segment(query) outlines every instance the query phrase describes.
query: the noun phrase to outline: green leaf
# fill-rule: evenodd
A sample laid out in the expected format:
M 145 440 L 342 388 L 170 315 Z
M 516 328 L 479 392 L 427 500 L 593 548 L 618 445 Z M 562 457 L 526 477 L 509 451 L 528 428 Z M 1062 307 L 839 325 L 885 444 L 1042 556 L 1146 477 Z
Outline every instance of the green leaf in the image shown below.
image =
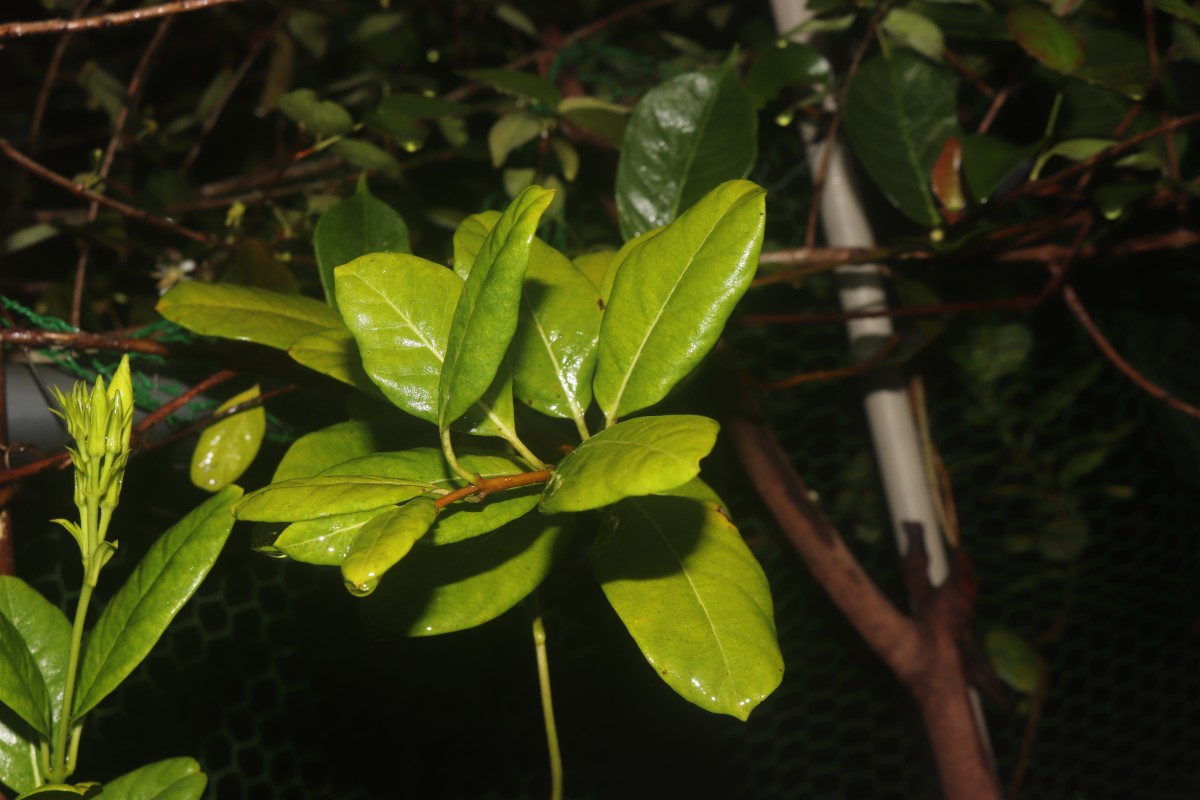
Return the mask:
M 324 58 L 328 43 L 328 19 L 325 15 L 302 9 L 296 9 L 289 16 L 286 23 L 287 28 L 294 38 L 319 60 Z
M 732 310 L 753 279 L 761 247 L 765 216 L 765 191 L 748 181 L 732 181 L 717 187 L 671 225 L 621 256 L 619 252 L 609 270 L 616 271 L 601 329 L 594 388 L 595 397 L 609 421 L 657 403 L 702 360 L 717 341 Z
M 898 44 L 911 49 L 932 61 L 940 61 L 944 50 L 944 38 L 941 30 L 935 22 L 916 12 L 896 7 L 890 11 L 882 23 L 883 31 Z
M 37 756 L 36 735 L 31 727 L 9 708 L 0 705 L 0 782 L 18 794 L 29 792 L 37 787 L 38 772 L 35 766 Z
M 1083 64 L 1085 53 L 1081 38 L 1065 24 L 1042 7 L 1034 4 L 1025 4 L 1007 14 L 1006 23 L 1010 33 L 1020 46 L 1031 56 L 1049 68 L 1068 75 Z
M 534 39 L 538 39 L 538 31 L 528 16 L 512 5 L 506 2 L 501 2 L 495 8 L 494 12 L 497 18 L 503 21 L 513 28 Z
M 380 426 L 372 422 L 354 420 L 335 424 L 302 436 L 292 443 L 278 465 L 272 477 L 272 483 L 278 483 L 295 478 L 312 477 L 328 467 L 369 454 L 380 448 L 382 433 Z
M 233 507 L 233 515 L 240 520 L 271 522 L 278 521 L 291 522 L 372 509 L 403 502 L 428 492 L 433 488 L 428 484 L 410 480 L 364 476 L 343 477 L 339 476 L 317 476 L 304 478 L 297 478 L 270 485 L 247 495 Z
M 220 420 L 201 431 L 191 459 L 190 476 L 192 484 L 206 491 L 215 492 L 232 483 L 244 473 L 259 451 L 266 429 L 266 415 L 262 404 Z M 236 406 L 260 397 L 260 387 L 256 384 L 249 389 L 231 398 L 217 408 L 215 414 Z
M 258 343 L 285 350 L 302 336 L 342 326 L 341 317 L 324 303 L 296 295 L 286 295 L 254 288 L 219 284 L 185 282 L 177 285 L 161 298 L 156 308 L 162 316 L 196 333 Z
M 63 612 L 22 580 L 13 576 L 1 576 L 0 581 L 0 613 L 13 627 L 24 642 L 22 649 L 28 652 L 37 666 L 47 693 L 52 725 L 57 725 L 60 719 L 70 647 L 71 625 Z
M 522 293 L 517 329 L 509 351 L 514 355 L 514 390 L 521 401 L 547 415 L 582 420 L 591 400 L 591 389 L 603 304 L 592 282 L 561 253 L 537 239 L 533 239 Z M 455 266 L 468 274 L 483 240 L 500 218 L 494 211 L 469 217 L 454 235 Z
M 568 520 L 535 515 L 522 518 L 495 535 L 477 537 L 453 544 L 436 546 L 420 543 L 396 566 L 365 606 L 368 634 L 379 635 L 400 632 L 410 636 L 429 636 L 472 628 L 494 619 L 510 609 L 536 589 L 562 554 L 568 539 Z
M 352 165 L 379 172 L 385 176 L 394 180 L 401 177 L 401 169 L 399 164 L 391 154 L 370 142 L 359 139 L 341 139 L 329 147 L 330 151 L 339 156 Z
M 750 98 L 735 76 L 731 61 L 720 69 L 678 75 L 647 92 L 633 110 L 619 159 L 616 182 L 616 197 L 620 230 L 626 240 L 670 222 L 722 182 L 746 177 L 757 158 L 757 119 Z
M 594 287 L 598 289 L 602 286 L 605 276 L 614 260 L 617 251 L 607 250 L 582 254 L 571 260 L 575 267 L 591 281 Z
M 972 196 L 979 202 L 987 201 L 1002 184 L 1021 168 L 1028 167 L 1026 163 L 1033 154 L 1033 147 L 1015 145 L 1003 139 L 982 134 L 971 134 L 962 139 L 963 157 L 963 173 Z
M 1190 6 L 1183 0 L 1151 0 L 1153 6 L 1180 19 L 1185 20 L 1200 25 L 1200 12 Z
M 496 377 L 516 329 L 523 280 L 528 264 L 531 245 L 540 217 L 553 198 L 553 193 L 537 187 L 529 187 L 514 199 L 485 240 L 464 285 L 451 322 L 438 389 L 438 424 L 442 430 L 461 417 L 486 393 Z
M 996 670 L 997 676 L 1022 694 L 1032 694 L 1037 691 L 1041 682 L 1041 660 L 1036 651 L 1025 639 L 1011 631 L 1003 629 L 992 629 L 987 632 L 985 639 L 985 648 L 988 660 Z
M 1135 34 L 1119 28 L 1092 26 L 1085 30 L 1084 51 L 1090 55 L 1084 64 L 1070 74 L 1087 82 L 1112 89 L 1125 95 L 1134 101 L 1144 99 L 1150 79 L 1148 56 L 1144 41 L 1140 34 Z
M 418 497 L 396 508 L 374 517 L 360 528 L 340 568 L 348 591 L 357 596 L 366 596 L 374 591 L 383 575 L 409 553 L 416 541 L 426 534 L 438 515 L 432 497 Z
M 335 275 L 339 307 L 358 345 L 365 371 L 392 403 L 407 413 L 430 422 L 438 421 L 438 386 L 451 322 L 464 282 L 448 269 L 418 257 L 396 254 L 366 255 L 337 269 Z
M 288 353 L 297 363 L 356 388 L 373 397 L 383 399 L 380 391 L 365 371 L 357 345 L 351 333 L 344 326 L 306 335 L 296 340 L 288 349 Z
M 573 182 L 578 174 L 580 163 L 580 157 L 578 152 L 572 144 L 564 138 L 556 136 L 550 140 L 551 147 L 560 163 L 562 175 L 568 182 Z
M 296 561 L 317 565 L 337 566 L 343 562 L 358 533 L 366 523 L 378 516 L 389 512 L 394 506 L 383 507 L 294 522 L 286 526 L 269 546 L 269 552 L 283 555 Z
M 580 96 L 564 98 L 557 108 L 562 117 L 604 140 L 617 149 L 622 145 L 629 118 L 630 111 L 628 107 L 605 102 L 591 97 Z
M 489 130 L 488 145 L 493 167 L 497 168 L 504 164 L 510 152 L 538 137 L 544 129 L 543 118 L 523 112 L 513 112 L 499 117 Z
M 746 719 L 752 710 L 781 683 L 784 662 L 777 644 L 770 591 L 764 574 L 728 517 L 707 503 L 688 498 L 658 496 L 625 500 L 613 507 L 591 551 L 592 566 L 605 594 L 648 661 L 667 684 L 687 700 L 706 710 Z
M 699 462 L 714 446 L 719 426 L 714 420 L 702 416 L 679 415 L 635 418 L 614 425 L 586 440 L 559 463 L 544 490 L 540 508 L 545 513 L 588 510 L 612 504 L 623 498 L 666 491 L 685 483 L 699 475 Z
M 445 100 L 441 98 L 409 93 L 398 93 L 384 98 L 380 102 L 376 110 L 398 113 L 423 118 L 433 118 L 462 115 L 470 111 L 471 107 L 466 104 Z
M 321 281 L 328 303 L 337 310 L 333 269 L 364 255 L 381 252 L 410 253 L 409 234 L 404 219 L 390 206 L 371 195 L 364 174 L 359 180 L 355 194 L 329 208 L 321 217 L 314 230 L 313 243 Z
M 856 154 L 873 180 L 894 205 L 915 221 L 929 227 L 937 226 L 941 221 L 930 185 L 931 172 L 947 138 L 957 132 L 957 106 L 952 78 L 946 71 L 910 52 L 900 50 L 890 60 L 878 57 L 868 60 L 857 72 L 848 90 L 845 111 L 847 133 Z
M 77 720 L 93 708 L 122 682 L 147 656 L 176 614 L 194 593 L 215 562 L 232 528 L 231 506 L 242 494 L 241 487 L 228 486 L 206 501 L 169 529 L 152 545 L 142 560 L 109 603 L 85 641 L 72 717 Z
M 993 384 L 1002 378 L 1019 370 L 1028 357 L 1033 345 L 1033 337 L 1029 327 L 1020 323 L 1007 323 L 999 325 L 982 325 L 971 329 L 958 346 L 953 349 L 952 355 L 973 382 L 985 385 Z
M 303 125 L 319 139 L 346 133 L 353 128 L 353 119 L 343 107 L 332 101 L 318 99 L 314 91 L 309 89 L 299 89 L 285 93 L 278 99 L 278 109 L 291 119 Z
M 56 236 L 61 232 L 59 228 L 48 223 L 43 223 L 21 228 L 6 236 L 0 246 L 0 253 L 11 254 L 40 243 Z
M 397 140 L 406 152 L 414 153 L 422 148 L 429 134 L 429 127 L 427 123 L 414 116 L 381 107 L 366 115 L 365 122 L 369 127 Z
M 531 73 L 499 68 L 463 71 L 463 75 L 470 79 L 485 83 L 500 92 L 538 102 L 550 108 L 556 108 L 562 99 L 561 93 L 555 85 L 546 79 Z
M 827 85 L 832 79 L 832 69 L 827 59 L 813 46 L 780 39 L 771 47 L 763 48 L 752 65 L 747 76 L 746 89 L 754 101 L 755 107 L 761 110 L 776 98 L 783 89 L 793 86 Z
M 45 738 L 50 739 L 52 710 L 48 689 L 39 665 L 20 631 L 6 615 L 0 614 L 0 702 L 7 706 Z
M 1074 161 L 1084 160 L 1114 145 L 1116 140 L 1100 138 L 1081 138 L 1067 140 L 1057 143 L 1040 154 L 1030 174 L 1030 180 L 1037 180 L 1046 164 L 1053 158 L 1059 156 Z
M 172 758 L 141 767 L 103 785 L 103 800 L 198 800 L 203 796 L 207 783 L 207 779 L 196 760 L 189 758 Z
M 250 238 L 241 242 L 232 261 L 222 273 L 221 283 L 255 288 L 285 295 L 299 295 L 299 287 L 295 277 L 289 268 L 278 259 L 268 244 L 259 238 Z
M 495 493 L 482 503 L 458 502 L 442 510 L 426 541 L 439 545 L 451 543 L 492 531 L 522 516 L 538 504 L 538 487 L 531 486 Z M 467 484 L 448 467 L 440 448 L 416 448 L 397 452 L 377 453 L 335 465 L 323 471 L 321 475 L 370 475 L 421 481 L 442 490 L 451 491 Z M 461 465 L 470 472 L 489 478 L 521 473 L 526 469 L 513 458 L 495 453 L 464 450 L 457 453 Z M 306 530 L 321 535 L 315 524 Z
M 46 784 L 19 796 L 16 800 L 25 800 L 25 798 L 37 798 L 37 800 L 77 800 L 77 798 L 98 798 L 102 792 L 102 784 L 95 782 L 85 782 L 78 784 Z

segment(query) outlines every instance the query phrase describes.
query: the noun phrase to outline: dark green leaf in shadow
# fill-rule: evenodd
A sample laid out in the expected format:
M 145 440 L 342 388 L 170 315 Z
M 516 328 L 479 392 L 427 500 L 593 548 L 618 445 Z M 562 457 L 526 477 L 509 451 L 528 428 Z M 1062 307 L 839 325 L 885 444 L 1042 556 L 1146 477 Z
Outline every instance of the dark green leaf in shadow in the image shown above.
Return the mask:
M 429 636 L 463 630 L 483 624 L 505 613 L 539 586 L 567 545 L 569 519 L 526 516 L 495 533 L 437 547 L 421 542 L 391 571 L 370 600 L 365 601 L 364 613 L 369 635 Z
M 297 363 L 355 388 L 375 398 L 384 399 L 383 395 L 364 369 L 357 345 L 351 333 L 344 326 L 306 335 L 295 341 L 288 349 L 288 353 Z
M 825 86 L 832 80 L 832 71 L 829 62 L 813 46 L 780 40 L 774 46 L 765 48 L 758 54 L 747 75 L 746 89 L 754 101 L 756 108 L 762 109 L 775 99 L 783 89 L 793 86 Z
M 777 643 L 770 592 L 764 573 L 727 516 L 709 504 L 687 497 L 652 496 L 625 500 L 613 506 L 591 552 L 592 567 L 608 599 L 648 661 L 664 681 L 687 700 L 707 710 L 743 719 L 781 683 L 784 663 Z
M 1008 13 L 1006 17 L 1006 23 L 1010 33 L 1020 46 L 1031 56 L 1054 71 L 1069 74 L 1083 64 L 1085 54 L 1083 41 L 1070 27 L 1039 5 L 1027 3 Z
M 562 99 L 561 93 L 555 85 L 546 79 L 532 73 L 500 68 L 466 70 L 462 74 L 469 78 L 486 84 L 503 93 L 538 102 L 552 109 L 556 107 Z
M 401 177 L 401 169 L 399 164 L 391 154 L 372 143 L 361 139 L 340 139 L 328 149 L 352 165 L 370 170 L 374 170 L 385 176 L 394 180 Z
M 1036 147 L 1015 145 L 1003 139 L 982 134 L 971 134 L 962 139 L 963 159 L 963 172 L 970 192 L 977 202 L 987 202 L 998 188 L 1004 184 L 1020 170 L 1028 170 L 1028 164 Z
M 363 174 L 354 194 L 330 207 L 319 219 L 313 234 L 313 245 L 318 265 L 319 275 L 328 303 L 337 310 L 333 269 L 364 255 L 383 252 L 410 253 L 408 228 L 403 218 L 390 206 L 371 195 Z
M 900 50 L 889 59 L 878 56 L 866 61 L 855 75 L 847 93 L 845 115 L 847 133 L 856 154 L 872 179 L 894 205 L 918 223 L 931 228 L 941 223 L 930 185 L 932 169 L 948 138 L 957 132 L 957 104 L 955 100 L 953 79 L 945 70 L 910 52 Z
M 147 656 L 174 617 L 196 590 L 215 562 L 232 528 L 231 506 L 242 494 L 241 488 L 230 485 L 206 501 L 169 529 L 155 542 L 107 606 L 85 640 L 72 718 L 78 719 L 92 709 L 121 683 Z
M 746 177 L 757 158 L 757 118 L 749 96 L 737 80 L 730 60 L 722 68 L 679 75 L 648 91 L 633 109 L 619 159 L 616 182 L 616 197 L 620 229 L 626 241 L 670 222 L 723 182 Z
M 348 133 L 353 126 L 353 119 L 343 107 L 332 101 L 318 99 L 314 91 L 310 89 L 299 89 L 285 93 L 278 99 L 278 109 L 294 121 L 304 125 L 315 137 L 322 138 Z

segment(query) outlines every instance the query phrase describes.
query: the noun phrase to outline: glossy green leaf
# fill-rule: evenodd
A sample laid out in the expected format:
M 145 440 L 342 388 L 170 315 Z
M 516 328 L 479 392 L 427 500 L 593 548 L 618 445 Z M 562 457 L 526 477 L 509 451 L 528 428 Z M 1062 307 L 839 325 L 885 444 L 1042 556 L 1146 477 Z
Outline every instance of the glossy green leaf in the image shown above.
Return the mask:
M 1031 56 L 1052 70 L 1062 73 L 1070 73 L 1083 64 L 1085 52 L 1082 40 L 1072 29 L 1038 4 L 1027 3 L 1008 13 L 1006 17 L 1006 23 L 1010 33 L 1020 46 Z
M 37 758 L 36 735 L 30 726 L 9 708 L 0 705 L 0 782 L 18 794 L 33 790 L 37 787 L 38 773 L 35 764 Z
M 343 562 L 358 533 L 367 522 L 389 511 L 395 506 L 384 506 L 365 510 L 294 522 L 286 526 L 270 544 L 268 549 L 264 547 L 257 548 L 275 554 L 280 554 L 297 561 L 317 565 L 337 566 Z
M 332 101 L 318 99 L 314 91 L 310 89 L 299 89 L 285 93 L 278 99 L 278 109 L 291 119 L 305 126 L 315 137 L 322 138 L 348 133 L 353 126 L 353 119 L 343 107 Z
M 335 271 L 338 302 L 347 326 L 357 342 L 365 371 L 392 403 L 407 413 L 430 422 L 438 421 L 438 386 L 451 322 L 464 282 L 450 270 L 417 257 L 397 254 L 375 254 L 361 257 Z
M 677 415 L 634 418 L 612 426 L 585 441 L 558 464 L 543 492 L 541 510 L 546 513 L 589 510 L 612 504 L 623 498 L 650 494 L 670 490 L 696 477 L 699 473 L 699 462 L 714 446 L 719 426 L 714 420 L 702 416 Z
M 391 154 L 371 142 L 360 139 L 341 139 L 329 147 L 330 151 L 339 156 L 352 165 L 370 170 L 374 170 L 391 179 L 399 179 L 401 172 L 400 165 Z
M 909 48 L 932 61 L 940 61 L 944 50 L 944 38 L 941 30 L 935 22 L 923 15 L 913 11 L 901 8 L 893 8 L 887 15 L 882 24 L 883 30 L 891 40 L 900 45 Z
M 236 481 L 251 464 L 260 449 L 266 430 L 266 414 L 261 404 L 220 420 L 201 431 L 191 458 L 190 477 L 192 484 L 206 491 L 215 492 Z M 256 384 L 249 389 L 232 397 L 216 409 L 217 413 L 258 398 L 261 388 Z
M 486 84 L 503 93 L 539 102 L 550 108 L 556 108 L 562 99 L 561 93 L 555 85 L 546 79 L 532 73 L 499 68 L 464 71 L 462 74 L 469 78 Z
M 52 712 L 48 688 L 38 664 L 20 631 L 6 615 L 0 615 L 0 702 L 7 706 L 44 737 L 50 738 L 50 725 Z
M 568 539 L 568 520 L 531 515 L 515 522 L 496 534 L 477 537 L 453 544 L 434 546 L 421 542 L 392 570 L 371 599 L 364 603 L 368 632 L 375 635 L 401 633 L 411 636 L 427 636 L 455 632 L 483 624 L 506 612 L 536 589 L 562 554 Z
M 627 241 L 612 257 L 602 277 L 599 285 L 601 296 L 606 306 L 611 296 L 613 286 L 621 267 L 633 252 L 666 229 L 666 227 L 654 229 Z
M 411 253 L 408 230 L 403 218 L 389 205 L 377 199 L 370 192 L 364 174 L 359 180 L 356 193 L 330 207 L 320 218 L 314 230 L 313 245 L 318 265 L 319 275 L 328 303 L 337 310 L 333 269 L 364 255 L 383 252 Z
M 476 259 L 488 235 L 495 227 L 501 216 L 501 212 L 490 210 L 468 216 L 456 227 L 453 237 L 453 270 L 465 281 L 469 275 Z
M 376 398 L 384 399 L 379 389 L 365 371 L 356 341 L 346 328 L 338 327 L 304 336 L 296 340 L 288 349 L 288 353 L 297 363 L 349 385 Z
M 648 661 L 667 684 L 687 700 L 707 710 L 746 719 L 752 710 L 781 683 L 784 663 L 777 643 L 770 592 L 764 573 L 727 516 L 705 503 L 689 498 L 656 496 L 625 500 L 614 506 L 590 553 L 593 569 L 608 599 Z
M 318 476 L 305 478 L 297 478 L 270 485 L 247 495 L 233 507 L 233 515 L 240 520 L 272 522 L 277 521 L 291 522 L 372 509 L 407 501 L 431 490 L 432 486 L 417 481 L 365 476 L 346 477 L 334 476 Z
M 730 61 L 721 68 L 677 76 L 648 91 L 633 109 L 619 158 L 616 182 L 616 197 L 620 230 L 626 240 L 670 222 L 722 182 L 746 177 L 757 158 L 757 118 L 749 96 L 738 81 Z
M 103 800 L 198 800 L 204 793 L 207 783 L 207 778 L 196 761 L 190 758 L 172 758 L 141 767 L 105 784 L 103 788 Z
M 26 715 L 30 709 L 22 709 L 22 699 L 8 700 L 12 691 L 21 691 L 27 699 L 40 703 L 44 694 L 45 704 L 42 708 L 50 725 L 57 725 L 60 716 L 70 644 L 71 626 L 63 612 L 23 581 L 13 576 L 2 576 L 0 582 L 0 635 L 5 652 L 3 657 L 0 700 L 36 729 L 38 725 Z M 3 741 L 3 753 L 16 761 L 13 779 L 19 781 L 25 765 L 19 760 L 30 755 L 23 747 L 23 736 L 16 730 L 24 726 L 13 719 L 7 721 L 16 738 L 12 741 Z M 25 672 L 30 663 L 36 668 L 37 675 Z M 5 772 L 0 777 L 13 788 L 19 788 L 8 780 Z
M 360 528 L 341 565 L 342 576 L 348 590 L 356 596 L 366 596 L 374 591 L 383 575 L 409 553 L 416 541 L 426 534 L 438 516 L 432 497 L 418 497 L 396 508 L 374 517 Z
M 547 415 L 582 420 L 591 400 L 591 389 L 603 304 L 593 283 L 563 255 L 538 239 L 533 239 L 522 293 L 517 330 L 512 342 L 514 391 L 522 402 Z M 456 269 L 472 264 L 486 234 L 494 227 L 499 216 L 490 213 L 471 216 L 456 232 L 454 239 Z
M 575 257 L 572 262 L 576 268 L 588 278 L 596 289 L 600 289 L 606 274 L 616 255 L 616 251 L 607 250 L 582 254 Z
M 77 719 L 92 709 L 124 680 L 147 656 L 176 614 L 194 593 L 215 562 L 232 528 L 231 506 L 243 493 L 239 487 L 230 485 L 196 508 L 157 539 L 105 609 L 85 640 L 72 716 Z
M 523 112 L 514 112 L 498 117 L 490 129 L 488 136 L 488 145 L 493 167 L 497 168 L 504 164 L 509 154 L 516 149 L 538 137 L 544 129 L 543 118 Z
M 278 465 L 271 481 L 276 483 L 296 478 L 315 476 L 327 467 L 380 450 L 383 433 L 382 426 L 368 421 L 353 420 L 335 424 L 302 436 L 292 443 Z
M 102 785 L 97 782 L 84 782 L 79 784 L 46 784 L 21 795 L 16 799 L 34 798 L 38 800 L 73 800 L 97 798 L 102 794 Z
M 985 650 L 989 661 L 996 670 L 997 676 L 1018 691 L 1028 695 L 1037 691 L 1041 682 L 1041 660 L 1036 651 L 1025 639 L 1011 631 L 1003 629 L 993 629 L 988 631 L 985 637 Z
M 426 541 L 436 544 L 448 544 L 495 530 L 530 511 L 538 502 L 538 486 L 529 486 L 493 494 L 483 502 L 458 502 L 442 510 Z M 402 451 L 376 453 L 335 465 L 323 471 L 321 475 L 373 475 L 392 478 L 405 478 L 427 483 L 440 490 L 453 491 L 466 483 L 451 470 L 439 448 L 416 448 Z M 493 452 L 476 452 L 461 450 L 456 454 L 465 469 L 486 478 L 517 474 L 525 471 L 525 467 L 513 458 Z
M 193 332 L 225 338 L 253 342 L 285 350 L 303 336 L 342 326 L 341 319 L 335 311 L 319 301 L 296 295 L 287 295 L 249 287 L 193 282 L 179 283 L 162 297 L 157 306 L 159 314 Z
M 595 398 L 610 421 L 661 401 L 675 384 L 695 368 L 716 343 L 736 303 L 749 286 L 757 266 L 765 221 L 765 192 L 754 183 L 733 180 L 716 188 L 667 228 L 627 252 L 617 269 L 601 327 L 597 365 L 593 385 Z
M 915 221 L 931 228 L 941 223 L 930 185 L 930 174 L 947 138 L 957 132 L 957 111 L 953 79 L 945 70 L 908 51 L 898 51 L 889 59 L 875 57 L 864 63 L 850 84 L 845 104 L 845 125 L 854 151 L 873 180 L 893 204 Z
M 979 202 L 985 202 L 1009 179 L 1015 176 L 1019 170 L 1028 169 L 1028 161 L 1033 155 L 1032 148 L 1015 145 L 1003 139 L 982 134 L 971 134 L 962 139 L 963 157 L 963 173 L 972 196 Z
M 772 47 L 764 48 L 755 60 L 747 75 L 746 88 L 758 109 L 762 109 L 775 99 L 783 89 L 793 86 L 826 85 L 832 80 L 832 69 L 827 59 L 814 47 L 781 39 Z
M 497 376 L 515 331 L 523 281 L 528 264 L 531 245 L 540 218 L 554 194 L 539 187 L 529 187 L 514 199 L 485 239 L 463 288 L 451 322 L 438 389 L 439 427 L 444 430 L 483 397 Z

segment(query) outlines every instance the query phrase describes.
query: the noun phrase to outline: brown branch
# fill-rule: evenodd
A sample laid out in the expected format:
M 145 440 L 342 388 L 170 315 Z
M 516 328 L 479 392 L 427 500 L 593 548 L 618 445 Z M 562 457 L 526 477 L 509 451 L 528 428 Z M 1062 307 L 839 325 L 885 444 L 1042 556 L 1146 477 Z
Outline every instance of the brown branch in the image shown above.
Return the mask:
M 979 91 L 987 97 L 994 99 L 998 95 L 997 91 L 981 78 L 949 48 L 943 48 L 943 55 L 949 65 L 957 71 L 965 78 Z
M 809 372 L 778 380 L 763 382 L 748 375 L 743 376 L 747 383 L 760 391 L 769 392 L 790 388 L 807 383 L 852 377 L 866 373 L 883 364 L 902 339 L 902 335 L 897 333 L 891 336 L 887 342 L 870 358 L 853 366 Z
M 12 539 L 12 521 L 8 506 L 14 492 L 13 487 L 0 487 L 0 576 L 15 574 L 14 550 Z M 8 443 L 6 373 L 6 359 L 0 349 L 0 450 L 3 451 L 5 467 L 8 463 Z
M 215 373 L 164 404 L 137 423 L 133 430 L 135 447 L 139 439 L 155 425 L 164 420 L 177 410 L 183 407 L 207 390 L 236 377 L 237 373 L 232 370 L 224 369 Z
M 97 172 L 99 180 L 103 182 L 108 178 L 118 147 L 122 140 L 129 115 L 136 108 L 149 67 L 173 22 L 174 17 L 165 17 L 161 21 L 130 78 L 122 104 L 114 122 L 114 129 Z M 80 245 L 74 280 L 70 318 L 71 326 L 77 328 L 81 327 L 82 306 L 86 276 L 86 270 L 91 248 L 90 242 L 85 240 Z M 93 200 L 89 206 L 85 222 L 94 222 L 99 212 L 100 204 Z
M 19 329 L 1 329 L 0 334 L 0 343 L 36 347 L 58 347 L 79 350 L 106 350 L 164 356 L 172 355 L 173 349 L 167 345 L 152 339 L 123 337 L 83 332 L 65 332 Z
M 1129 363 L 1116 349 L 1099 329 L 1090 315 L 1072 286 L 1067 283 L 1062 291 L 1064 301 L 1105 357 L 1143 391 L 1181 413 L 1196 419 L 1200 419 L 1200 409 L 1193 405 L 1171 394 L 1147 378 Z
M 441 497 L 435 502 L 435 508 L 440 510 L 457 501 L 476 496 L 481 500 L 491 493 L 508 489 L 543 483 L 549 479 L 553 471 L 551 468 L 541 470 L 489 478 L 481 477 L 472 484 L 452 491 Z
M 225 247 L 226 243 L 218 237 L 181 226 L 169 220 L 107 197 L 91 190 L 49 169 L 17 150 L 6 139 L 0 139 L 0 152 L 18 165 L 37 176 L 64 189 L 75 196 L 98 203 L 124 216 L 210 246 Z
M 1006 102 L 1008 98 L 1008 88 L 1004 86 L 995 96 L 977 130 L 978 134 L 986 134 L 990 128 L 999 112 Z
M 28 140 L 28 144 L 30 148 L 34 147 L 40 134 L 41 125 L 43 120 L 50 93 L 57 79 L 60 66 L 71 38 L 71 34 L 66 33 L 57 42 L 37 97 L 31 119 Z M 78 20 L 92 0 L 78 0 L 72 14 L 71 20 Z
M 178 1 L 155 6 L 105 14 L 79 19 L 59 19 L 31 22 L 13 22 L 0 25 L 0 39 L 17 38 L 33 35 L 56 33 L 71 33 L 109 28 L 208 8 L 226 4 L 243 2 L 243 0 L 176 0 Z

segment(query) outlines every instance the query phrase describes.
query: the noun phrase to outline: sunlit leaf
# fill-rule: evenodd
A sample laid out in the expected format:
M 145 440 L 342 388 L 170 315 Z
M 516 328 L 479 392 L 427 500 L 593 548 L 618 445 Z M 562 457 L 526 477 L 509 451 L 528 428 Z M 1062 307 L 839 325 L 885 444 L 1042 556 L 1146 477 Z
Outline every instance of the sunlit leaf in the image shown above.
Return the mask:
M 215 492 L 236 481 L 252 463 L 260 448 L 266 431 L 266 414 L 261 404 L 220 420 L 201 431 L 191 458 L 190 477 L 192 484 L 206 491 Z M 249 389 L 234 396 L 218 407 L 214 413 L 218 413 L 260 397 L 260 387 L 256 384 Z
M 435 521 L 437 514 L 433 499 L 429 497 L 418 497 L 398 507 L 377 515 L 360 527 L 341 565 L 342 575 L 348 589 L 353 595 L 364 596 L 373 592 L 384 574 L 409 553 L 414 543 L 426 533 Z
M 231 506 L 243 493 L 238 486 L 228 486 L 192 511 L 157 539 L 105 609 L 85 640 L 72 716 L 76 720 L 93 708 L 110 693 L 143 661 L 177 613 L 194 593 L 215 562 L 232 528 Z
M 623 498 L 666 491 L 685 483 L 699 475 L 699 462 L 714 446 L 719 426 L 714 420 L 701 416 L 677 415 L 644 417 L 627 420 L 608 428 L 585 441 L 558 463 L 543 493 L 540 509 L 546 513 L 587 510 L 612 504 Z
M 378 389 L 364 370 L 357 345 L 351 333 L 344 326 L 304 336 L 294 342 L 288 349 L 288 353 L 297 363 L 349 385 L 379 399 L 383 399 Z
M 102 796 L 106 800 L 198 800 L 203 796 L 207 783 L 207 777 L 200 769 L 200 765 L 192 758 L 173 758 L 144 766 L 104 784 Z
M 683 697 L 702 708 L 743 719 L 782 682 L 783 660 L 777 643 L 770 591 L 764 574 L 728 517 L 710 504 L 687 497 L 652 496 L 624 500 L 613 506 L 590 554 L 593 567 L 607 597 L 646 658 L 662 679 Z
M 162 316 L 196 333 L 258 343 L 285 350 L 303 336 L 342 326 L 341 317 L 324 303 L 297 295 L 286 295 L 248 287 L 194 282 L 185 282 L 177 285 L 163 296 L 156 308 Z
M 432 487 L 428 484 L 410 480 L 365 476 L 339 477 L 318 477 L 296 478 L 270 485 L 247 495 L 233 507 L 233 515 L 240 520 L 272 522 L 279 521 L 287 522 L 312 519 L 372 509 L 403 502 L 430 491 Z
M 765 216 L 765 192 L 757 185 L 743 181 L 730 181 L 715 189 L 668 227 L 627 252 L 616 271 L 601 329 L 596 371 L 593 383 L 595 398 L 610 421 L 661 401 L 675 384 L 695 368 L 715 344 L 732 310 L 752 280 L 761 247 Z

